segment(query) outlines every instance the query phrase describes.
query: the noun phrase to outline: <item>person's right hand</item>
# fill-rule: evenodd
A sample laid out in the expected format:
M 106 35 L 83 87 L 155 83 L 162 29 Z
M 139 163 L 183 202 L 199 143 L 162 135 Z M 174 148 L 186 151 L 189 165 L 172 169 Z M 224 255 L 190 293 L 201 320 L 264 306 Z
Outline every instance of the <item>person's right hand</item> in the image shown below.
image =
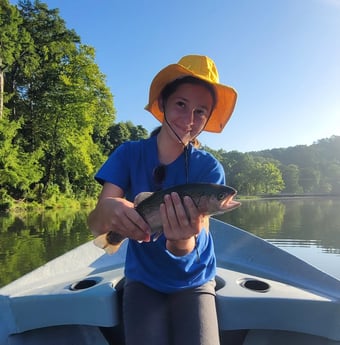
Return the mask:
M 134 204 L 123 198 L 117 197 L 108 197 L 100 200 L 96 208 L 98 211 L 100 216 L 98 218 L 100 223 L 98 225 L 101 232 L 107 232 L 111 230 L 120 234 L 124 237 L 127 237 L 135 240 L 144 241 L 150 241 L 150 228 L 149 226 L 134 208 Z
M 135 209 L 133 203 L 123 198 L 124 192 L 120 187 L 110 183 L 105 183 L 101 193 L 96 208 L 89 214 L 88 221 L 89 227 L 94 235 L 97 236 L 112 231 L 119 233 L 123 237 L 127 237 L 135 240 L 144 241 L 150 241 L 150 227 L 139 214 Z

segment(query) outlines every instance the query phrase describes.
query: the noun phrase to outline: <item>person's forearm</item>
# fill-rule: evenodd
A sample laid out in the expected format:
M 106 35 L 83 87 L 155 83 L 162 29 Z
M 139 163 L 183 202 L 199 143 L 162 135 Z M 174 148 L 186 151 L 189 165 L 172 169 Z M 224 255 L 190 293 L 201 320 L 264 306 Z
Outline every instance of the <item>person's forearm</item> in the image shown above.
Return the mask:
M 103 221 L 108 217 L 106 216 L 105 215 L 105 203 L 107 207 L 107 202 L 113 198 L 105 198 L 101 200 L 100 200 L 96 206 L 91 212 L 88 217 L 87 222 L 88 225 L 91 231 L 94 236 L 97 236 L 110 231 L 111 230 L 112 230 L 108 223 Z

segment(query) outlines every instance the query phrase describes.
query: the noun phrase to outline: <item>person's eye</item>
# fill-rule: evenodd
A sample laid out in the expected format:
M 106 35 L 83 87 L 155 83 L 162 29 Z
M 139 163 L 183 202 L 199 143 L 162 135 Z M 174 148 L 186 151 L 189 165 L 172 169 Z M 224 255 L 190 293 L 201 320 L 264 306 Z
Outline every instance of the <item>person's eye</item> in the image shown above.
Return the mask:
M 178 101 L 176 104 L 178 107 L 183 108 L 185 107 L 185 103 L 182 101 Z
M 195 115 L 198 116 L 203 117 L 208 115 L 207 111 L 204 109 L 196 109 L 195 111 Z

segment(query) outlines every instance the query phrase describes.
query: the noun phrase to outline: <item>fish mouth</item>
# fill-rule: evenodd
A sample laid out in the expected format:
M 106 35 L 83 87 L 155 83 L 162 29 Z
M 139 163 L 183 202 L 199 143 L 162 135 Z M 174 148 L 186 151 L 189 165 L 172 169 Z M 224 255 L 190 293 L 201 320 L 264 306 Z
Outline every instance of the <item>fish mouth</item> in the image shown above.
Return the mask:
M 230 195 L 221 202 L 221 207 L 224 208 L 228 205 L 229 202 L 233 199 L 233 195 Z
M 233 200 L 233 199 L 236 194 L 231 194 L 233 195 L 230 195 L 222 201 L 220 207 L 221 205 L 221 210 L 225 210 L 230 211 L 234 209 L 239 207 L 241 204 L 240 202 Z

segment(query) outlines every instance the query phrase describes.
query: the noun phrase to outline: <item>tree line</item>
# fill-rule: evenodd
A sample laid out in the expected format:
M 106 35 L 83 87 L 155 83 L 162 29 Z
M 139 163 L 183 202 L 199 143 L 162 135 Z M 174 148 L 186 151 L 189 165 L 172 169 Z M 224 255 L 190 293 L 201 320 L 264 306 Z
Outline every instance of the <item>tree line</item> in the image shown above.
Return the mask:
M 239 190 L 240 194 L 246 195 L 281 194 L 327 194 L 340 195 L 340 136 L 332 136 L 332 137 L 319 140 L 311 145 L 301 145 L 285 148 L 280 148 L 255 152 L 242 153 L 235 151 L 226 152 L 224 150 L 212 151 L 222 163 L 226 171 L 228 183 L 235 186 Z
M 83 43 L 75 31 L 67 28 L 57 9 L 49 9 L 47 5 L 39 1 L 21 0 L 16 7 L 7 0 L 1 0 L 0 5 L 0 206 L 4 210 L 18 200 L 41 203 L 57 203 L 64 199 L 84 199 L 97 197 L 99 187 L 92 177 L 110 153 L 124 141 L 144 138 L 150 135 L 143 126 L 127 122 L 116 123 L 116 113 L 113 96 L 106 84 L 105 78 L 95 61 L 95 49 Z M 289 193 L 340 193 L 340 176 L 339 137 L 321 140 L 313 146 L 244 153 L 235 151 L 227 152 L 223 150 L 214 151 L 207 147 L 222 162 L 228 177 L 228 183 L 238 189 L 243 195 Z
M 73 198 L 83 198 L 94 196 L 98 191 L 98 186 L 91 178 L 108 153 L 119 142 L 132 138 L 138 138 L 146 135 L 145 129 L 128 123 L 116 124 L 113 97 L 99 68 L 95 62 L 95 49 L 82 43 L 80 38 L 74 31 L 67 28 L 57 9 L 50 9 L 43 2 L 23 0 L 16 6 L 11 5 L 8 0 L 1 0 L 0 5 L 0 150 L 0 198 L 6 206 L 12 200 L 20 200 L 41 202 L 62 197 Z

